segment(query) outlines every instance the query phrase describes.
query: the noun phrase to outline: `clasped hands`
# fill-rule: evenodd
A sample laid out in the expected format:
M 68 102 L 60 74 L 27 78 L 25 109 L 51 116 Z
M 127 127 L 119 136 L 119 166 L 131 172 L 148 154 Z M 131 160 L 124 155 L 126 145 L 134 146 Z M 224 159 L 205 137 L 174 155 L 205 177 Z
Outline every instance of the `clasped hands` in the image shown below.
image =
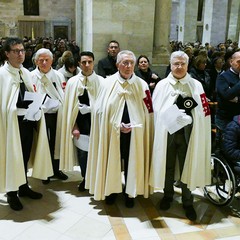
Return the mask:
M 120 131 L 123 133 L 127 133 L 131 132 L 132 129 L 131 124 L 132 123 L 128 123 L 128 124 L 122 122 L 120 126 Z

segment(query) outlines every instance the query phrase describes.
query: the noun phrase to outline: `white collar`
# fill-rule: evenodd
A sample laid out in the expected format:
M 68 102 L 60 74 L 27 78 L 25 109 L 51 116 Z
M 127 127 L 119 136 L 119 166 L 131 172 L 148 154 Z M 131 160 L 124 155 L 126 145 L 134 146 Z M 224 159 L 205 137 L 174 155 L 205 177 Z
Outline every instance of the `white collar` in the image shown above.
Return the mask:
M 117 80 L 118 80 L 120 84 L 122 84 L 127 81 L 128 81 L 129 84 L 132 84 L 134 80 L 135 74 L 134 72 L 131 77 L 128 79 L 126 79 L 122 78 L 119 72 L 117 72 Z
M 188 84 L 190 80 L 190 75 L 187 73 L 183 78 L 179 79 L 175 78 L 172 74 L 171 72 L 169 75 L 169 78 L 170 76 L 169 80 L 172 85 L 174 85 L 179 82 L 180 83 L 183 85 Z
M 4 65 L 8 71 L 16 75 L 20 73 L 18 72 L 23 69 L 23 65 L 21 63 L 20 68 L 16 68 L 11 65 L 7 60 Z

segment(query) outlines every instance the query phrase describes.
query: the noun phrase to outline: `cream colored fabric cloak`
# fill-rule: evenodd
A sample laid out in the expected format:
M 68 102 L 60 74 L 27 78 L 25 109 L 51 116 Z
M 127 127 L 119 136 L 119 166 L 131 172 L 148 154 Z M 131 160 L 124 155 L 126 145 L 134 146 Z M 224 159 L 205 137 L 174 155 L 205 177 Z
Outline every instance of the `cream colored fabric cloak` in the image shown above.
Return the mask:
M 43 94 L 45 93 L 49 95 L 52 99 L 59 100 L 60 105 L 57 114 L 56 138 L 55 144 L 54 159 L 59 159 L 60 157 L 60 147 L 61 133 L 62 111 L 62 106 L 64 97 L 64 93 L 63 89 L 64 89 L 66 84 L 64 76 L 59 72 L 58 71 L 51 68 L 51 69 L 47 74 L 41 73 L 37 67 L 36 69 L 31 72 L 32 77 L 34 86 L 36 88 L 36 92 L 42 93 Z
M 65 66 L 66 65 L 62 66 L 60 69 L 56 70 L 61 73 L 64 77 L 66 82 L 72 77 L 73 77 L 73 73 L 72 73 L 68 71 L 67 70 Z M 75 75 L 79 74 L 81 70 L 79 66 L 78 68 L 77 66 L 76 73 Z
M 1 106 L 0 127 L 0 188 L 1 192 L 18 190 L 18 187 L 26 183 L 25 172 L 22 153 L 20 137 L 17 114 L 17 109 L 16 104 L 18 99 L 20 82 L 19 69 L 13 67 L 6 62 L 0 69 L 0 102 Z M 31 155 L 33 170 L 32 176 L 41 179 L 45 179 L 53 174 L 49 148 L 47 143 L 45 123 L 45 119 L 42 117 L 38 124 L 38 133 L 33 137 L 36 141 L 33 146 Z M 29 91 L 33 92 L 33 87 L 30 74 L 28 70 L 22 67 L 21 66 L 22 78 L 28 90 Z
M 149 170 L 151 154 L 152 140 L 152 122 L 153 118 L 151 96 L 146 82 L 134 74 L 125 87 L 121 82 L 119 72 L 105 79 L 104 88 L 100 96 L 97 100 L 95 115 L 92 124 L 90 140 L 90 145 L 88 161 L 86 179 L 86 188 L 88 188 L 90 193 L 94 195 L 94 200 L 103 200 L 112 193 L 122 193 L 121 155 L 120 157 L 120 126 L 124 108 L 125 102 L 127 103 L 131 124 L 141 124 L 142 127 L 132 128 L 129 158 L 128 174 L 127 179 L 126 193 L 133 197 L 139 195 L 143 195 L 148 198 L 149 190 Z
M 85 76 L 83 76 L 81 72 L 79 74 L 69 79 L 66 86 L 64 102 L 63 106 L 62 125 L 61 136 L 62 136 L 61 140 L 60 161 L 60 170 L 72 171 L 74 166 L 78 163 L 76 153 L 76 148 L 73 142 L 72 134 L 72 130 L 76 120 L 78 114 L 79 108 L 78 109 L 79 103 L 78 96 L 83 95 L 85 86 L 84 79 L 85 81 Z M 90 102 L 91 111 L 94 111 L 94 107 L 96 99 L 100 91 L 102 82 L 106 80 L 94 72 L 93 74 L 87 77 L 86 89 L 87 89 Z
M 186 156 L 185 163 L 181 179 L 182 182 L 186 183 L 189 189 L 193 190 L 197 187 L 202 187 L 211 182 L 211 170 L 210 166 L 211 146 L 211 127 L 210 112 L 204 91 L 200 82 L 192 78 L 187 74 L 183 79 L 188 85 L 191 91 L 192 95 L 198 106 L 191 111 L 193 119 L 193 125 Z M 156 189 L 163 189 L 165 181 L 166 158 L 167 140 L 168 133 L 162 122 L 162 117 L 166 109 L 173 105 L 178 96 L 175 92 L 172 86 L 175 82 L 173 75 L 170 73 L 167 78 L 160 81 L 157 85 L 154 91 L 153 96 L 154 122 L 155 128 L 152 161 L 150 173 L 150 185 Z

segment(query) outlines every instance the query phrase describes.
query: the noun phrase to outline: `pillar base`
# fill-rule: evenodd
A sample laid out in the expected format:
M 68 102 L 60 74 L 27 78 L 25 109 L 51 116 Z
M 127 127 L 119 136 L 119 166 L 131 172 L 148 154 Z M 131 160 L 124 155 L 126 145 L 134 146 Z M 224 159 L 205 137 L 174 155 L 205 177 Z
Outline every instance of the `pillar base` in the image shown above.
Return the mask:
M 169 63 L 170 53 L 168 49 L 164 46 L 160 46 L 160 47 L 155 48 L 153 54 L 152 60 L 152 64 L 164 64 L 168 65 Z

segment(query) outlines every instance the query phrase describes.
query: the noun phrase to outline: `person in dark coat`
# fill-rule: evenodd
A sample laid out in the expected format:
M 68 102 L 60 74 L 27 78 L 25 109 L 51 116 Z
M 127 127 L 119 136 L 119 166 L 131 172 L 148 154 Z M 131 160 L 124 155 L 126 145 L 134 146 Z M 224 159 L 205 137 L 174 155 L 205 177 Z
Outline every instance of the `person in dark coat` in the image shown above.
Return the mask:
M 119 43 L 115 40 L 111 40 L 108 45 L 107 52 L 108 52 L 108 56 L 107 57 L 100 60 L 99 60 L 98 64 L 98 68 L 97 73 L 101 76 L 105 78 L 108 76 L 115 74 L 118 70 L 116 64 L 116 59 L 118 52 L 119 54 L 120 48 Z
M 235 164 L 233 165 L 239 166 L 240 168 L 240 115 L 236 115 L 230 123 L 229 123 L 225 129 L 223 140 L 222 148 L 224 155 L 225 156 L 227 160 L 229 160 Z
M 207 59 L 206 57 L 202 55 L 197 55 L 199 56 L 195 57 L 193 67 L 190 69 L 189 73 L 191 76 L 193 78 L 197 80 L 202 84 L 205 93 L 209 101 L 211 96 L 210 91 L 210 77 L 208 72 L 206 71 Z
M 137 60 L 137 64 L 138 70 L 135 71 L 135 74 L 139 77 L 146 81 L 149 87 L 151 94 L 152 94 L 154 89 L 156 85 L 159 81 L 161 79 L 158 75 L 158 74 L 152 71 L 149 66 L 150 64 L 150 62 L 147 56 L 143 55 L 140 55 Z

